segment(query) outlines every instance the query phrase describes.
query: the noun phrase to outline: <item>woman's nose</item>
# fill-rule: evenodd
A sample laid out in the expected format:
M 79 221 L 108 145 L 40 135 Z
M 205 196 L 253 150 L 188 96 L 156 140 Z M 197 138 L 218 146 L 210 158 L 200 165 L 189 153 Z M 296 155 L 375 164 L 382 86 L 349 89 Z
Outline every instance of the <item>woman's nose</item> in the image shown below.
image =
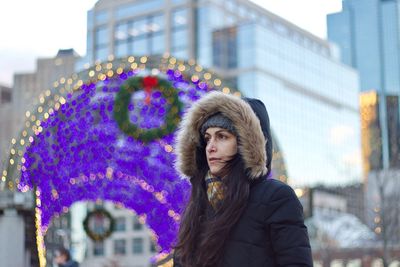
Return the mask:
M 206 148 L 208 152 L 211 152 L 216 150 L 215 142 L 212 140 L 210 140 L 209 143 L 208 143 Z

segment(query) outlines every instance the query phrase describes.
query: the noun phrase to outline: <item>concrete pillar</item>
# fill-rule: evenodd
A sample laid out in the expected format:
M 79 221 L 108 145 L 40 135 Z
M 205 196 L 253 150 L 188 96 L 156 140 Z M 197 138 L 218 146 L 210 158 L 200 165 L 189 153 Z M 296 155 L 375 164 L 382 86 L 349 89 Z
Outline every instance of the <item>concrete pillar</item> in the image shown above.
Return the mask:
M 5 209 L 3 215 L 0 215 L 0 252 L 1 266 L 25 267 L 28 266 L 25 260 L 25 250 L 24 221 L 22 216 L 18 215 L 17 210 L 13 209 Z

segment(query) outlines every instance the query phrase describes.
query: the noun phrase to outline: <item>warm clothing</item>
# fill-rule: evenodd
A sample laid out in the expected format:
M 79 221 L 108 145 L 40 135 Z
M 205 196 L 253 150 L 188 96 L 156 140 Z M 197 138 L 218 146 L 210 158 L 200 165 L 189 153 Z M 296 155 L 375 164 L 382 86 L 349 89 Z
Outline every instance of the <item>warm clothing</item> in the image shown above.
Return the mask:
M 223 199 L 224 195 L 223 190 L 223 186 L 222 179 L 218 177 L 213 176 L 210 172 L 208 172 L 205 178 L 207 192 L 207 196 L 210 203 L 213 207 L 215 210 L 217 207 L 219 202 Z
M 287 185 L 277 180 L 264 178 L 254 183 L 251 188 L 248 204 L 240 219 L 233 230 L 227 243 L 223 260 L 223 267 L 240 267 L 289 266 L 312 266 L 312 256 L 306 227 L 304 225 L 302 207 L 293 190 Z
M 208 118 L 214 114 L 220 113 L 230 119 L 237 133 L 238 143 L 238 151 L 242 157 L 249 181 L 251 185 L 248 202 L 241 216 L 228 237 L 222 257 L 222 267 L 253 267 L 276 266 L 313 266 L 308 234 L 304 223 L 302 207 L 292 188 L 282 182 L 272 179 L 267 179 L 270 172 L 272 155 L 272 145 L 268 114 L 262 102 L 255 99 L 241 99 L 237 97 L 216 92 L 212 92 L 195 103 L 184 117 L 177 136 L 176 152 L 177 156 L 177 168 L 183 175 L 192 178 L 200 169 L 197 158 L 199 149 L 202 145 L 201 127 Z M 192 267 L 190 266 L 180 266 L 179 259 L 174 262 L 174 267 Z
M 257 116 L 260 122 L 262 132 L 263 132 L 264 136 L 267 141 L 265 146 L 266 148 L 266 166 L 268 170 L 267 175 L 268 176 L 270 176 L 273 151 L 273 143 L 272 136 L 270 128 L 270 123 L 268 114 L 265 106 L 263 102 L 257 99 L 251 98 L 243 98 L 251 107 L 254 112 Z
M 231 120 L 225 116 L 219 113 L 217 113 L 208 118 L 201 127 L 200 132 L 203 136 L 204 135 L 207 129 L 213 127 L 217 127 L 225 129 L 232 133 L 232 134 L 237 135 L 236 132 L 236 131 Z

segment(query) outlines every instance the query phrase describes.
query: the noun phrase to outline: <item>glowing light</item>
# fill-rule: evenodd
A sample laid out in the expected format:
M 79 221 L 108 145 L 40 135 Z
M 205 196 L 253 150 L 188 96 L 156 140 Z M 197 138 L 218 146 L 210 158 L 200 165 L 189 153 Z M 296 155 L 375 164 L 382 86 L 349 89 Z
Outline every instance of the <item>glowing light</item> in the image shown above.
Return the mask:
M 108 78 L 109 77 L 112 77 L 114 74 L 115 73 L 111 70 L 110 69 L 107 73 Z
M 215 87 L 216 86 L 220 86 L 222 82 L 221 81 L 220 79 L 215 79 L 214 82 Z
M 182 72 L 185 71 L 186 67 L 183 65 L 179 65 L 178 68 L 178 70 Z
M 171 57 L 169 60 L 169 63 L 174 65 L 175 63 L 176 65 L 176 61 L 177 62 L 175 58 Z
M 132 56 L 131 55 L 128 59 L 129 64 L 130 63 L 133 63 L 135 60 L 136 59 Z
M 198 72 L 200 72 L 204 69 L 199 65 L 198 64 L 195 68 L 195 70 Z
M 145 63 L 146 63 L 148 59 L 146 58 L 148 57 L 144 56 L 140 58 L 140 62 L 144 64 Z

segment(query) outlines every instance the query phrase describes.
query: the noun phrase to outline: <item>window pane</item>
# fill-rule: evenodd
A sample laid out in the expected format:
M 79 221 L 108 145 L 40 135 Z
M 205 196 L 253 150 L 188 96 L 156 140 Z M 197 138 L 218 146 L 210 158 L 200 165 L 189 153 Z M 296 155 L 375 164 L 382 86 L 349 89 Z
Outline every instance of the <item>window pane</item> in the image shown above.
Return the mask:
M 188 60 L 189 54 L 188 56 L 188 51 L 185 47 L 185 49 L 177 49 L 172 51 L 172 56 L 173 56 L 179 59 L 184 60 Z
M 95 57 L 97 61 L 98 60 L 102 61 L 106 60 L 109 54 L 108 51 L 108 47 L 100 47 L 102 48 L 98 48 L 96 49 L 96 53 Z
M 117 239 L 119 240 L 114 240 L 114 254 L 119 255 L 125 255 L 126 253 L 126 240 L 122 239 Z
M 109 15 L 108 10 L 99 10 L 101 11 L 97 11 L 95 17 L 96 24 L 100 24 L 105 23 L 108 21 L 109 17 Z
M 172 36 L 172 48 L 186 48 L 188 44 L 188 32 L 186 28 L 184 29 L 173 31 Z
M 165 36 L 162 32 L 162 34 L 157 34 L 157 35 L 152 37 L 151 40 L 152 54 L 162 54 L 165 50 Z
M 138 220 L 137 217 L 134 217 L 133 220 L 133 229 L 136 230 L 141 230 L 143 226 Z
M 139 36 L 143 35 L 148 33 L 148 25 L 149 27 L 148 19 L 144 18 L 146 19 L 143 19 L 137 20 L 133 22 L 131 30 L 132 30 L 132 36 L 136 37 Z
M 97 46 L 103 44 L 107 44 L 108 42 L 108 28 L 104 26 L 105 27 L 98 27 L 95 32 L 95 43 Z
M 133 238 L 133 254 L 138 254 L 143 253 L 143 239 L 141 238 Z
M 150 252 L 155 253 L 153 252 L 157 252 L 157 250 L 155 244 L 153 240 L 150 240 Z
M 115 231 L 125 231 L 126 229 L 126 218 L 124 217 L 119 217 L 115 219 Z
M 147 38 L 142 38 L 140 39 L 135 39 L 132 44 L 133 45 L 133 49 L 132 50 L 134 55 L 145 55 L 149 53 L 148 40 Z
M 120 43 L 116 45 L 115 50 L 115 56 L 121 58 L 119 57 L 124 57 L 128 55 L 128 43 L 126 42 L 122 42 L 124 43 Z
M 127 39 L 129 37 L 128 34 L 128 23 L 124 23 L 122 24 L 118 24 L 115 29 L 114 35 L 115 39 L 119 41 L 123 41 Z
M 165 1 L 163 0 L 145 0 L 147 1 L 142 1 L 120 6 L 118 8 L 116 11 L 116 15 L 117 19 L 120 19 L 126 17 L 130 17 L 134 15 L 149 11 L 153 9 L 159 9 L 163 7 Z
M 104 255 L 104 242 L 100 241 L 96 242 L 94 242 L 93 245 L 93 255 L 98 256 Z
M 2 90 L 4 91 L 1 91 L 1 95 L 0 100 L 1 98 L 1 103 L 6 103 L 11 102 L 12 95 L 11 91 L 6 90 Z
M 165 23 L 164 18 L 165 20 L 164 15 L 156 15 L 151 18 L 151 25 L 150 30 L 155 33 L 158 32 L 163 31 Z
M 187 25 L 187 9 L 179 9 L 174 11 L 173 10 L 172 17 L 172 27 L 175 28 L 183 27 L 183 26 Z

